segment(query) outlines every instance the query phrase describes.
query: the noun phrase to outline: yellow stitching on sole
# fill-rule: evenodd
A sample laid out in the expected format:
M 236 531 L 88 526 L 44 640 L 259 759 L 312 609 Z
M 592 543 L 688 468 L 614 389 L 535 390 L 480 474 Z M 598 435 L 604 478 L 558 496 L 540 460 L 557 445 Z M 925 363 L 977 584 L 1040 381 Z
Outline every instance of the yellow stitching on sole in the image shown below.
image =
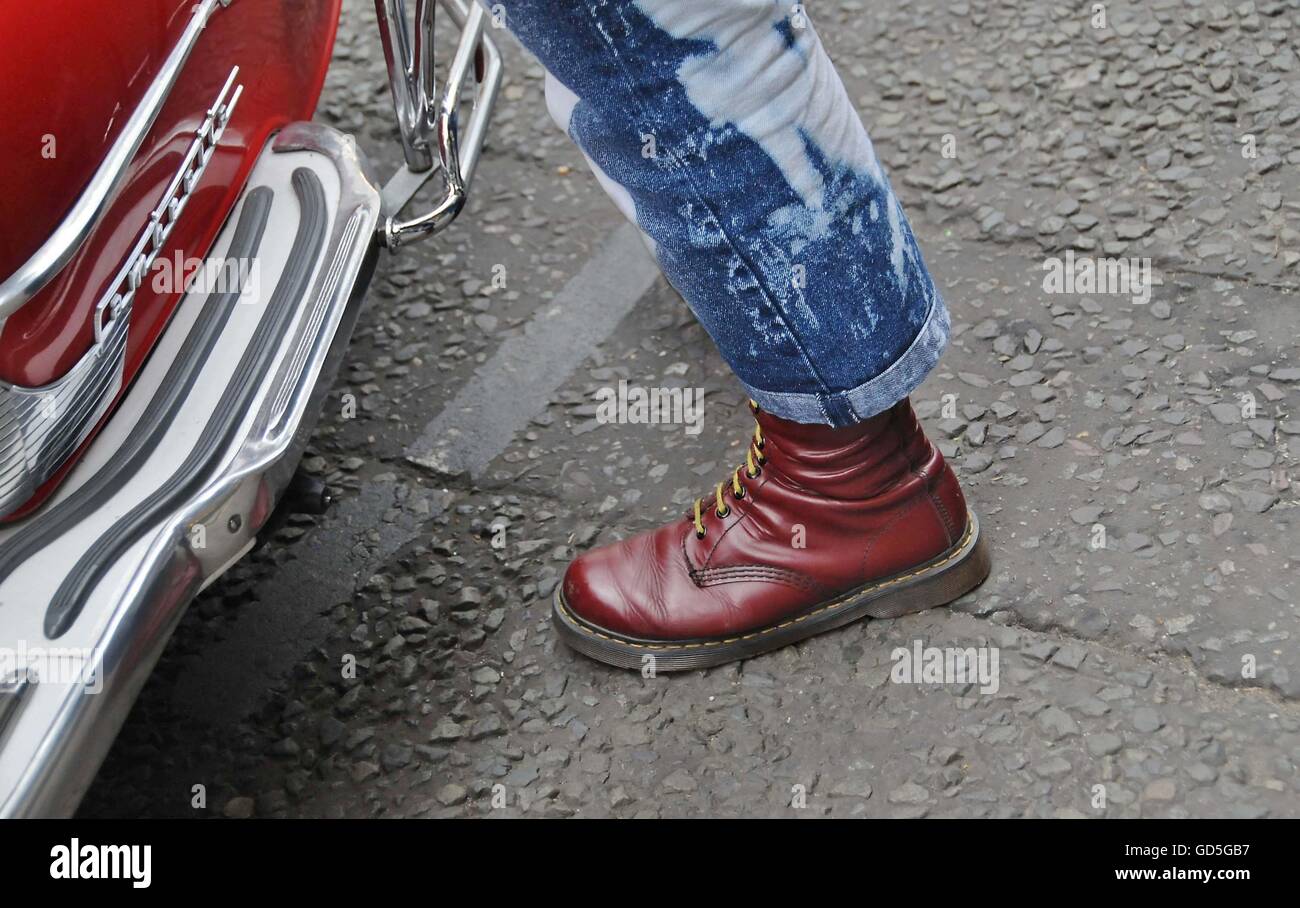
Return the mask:
M 973 513 L 968 510 L 968 522 L 965 534 L 951 555 L 938 562 L 917 571 L 871 585 L 824 605 L 813 611 L 782 623 L 737 637 L 699 643 L 669 644 L 647 644 L 635 643 L 602 634 L 587 627 L 568 609 L 558 589 L 554 600 L 555 604 L 564 615 L 571 620 L 573 627 L 588 635 L 631 648 L 654 650 L 680 650 L 727 645 L 771 633 L 796 624 L 834 608 L 855 602 L 868 594 L 939 569 L 963 553 L 974 531 L 975 519 Z

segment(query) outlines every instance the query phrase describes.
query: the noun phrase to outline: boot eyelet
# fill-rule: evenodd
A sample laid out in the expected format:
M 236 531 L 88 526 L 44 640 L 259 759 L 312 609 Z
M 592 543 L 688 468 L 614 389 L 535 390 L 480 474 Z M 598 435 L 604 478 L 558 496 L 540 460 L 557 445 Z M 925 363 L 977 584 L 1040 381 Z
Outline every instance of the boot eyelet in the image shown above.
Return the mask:
M 721 510 L 715 510 L 715 515 L 719 518 L 725 518 L 729 516 L 731 512 L 729 505 Z
M 695 535 L 697 539 L 703 539 L 705 538 L 707 534 L 705 533 L 696 532 Z
M 739 492 L 733 492 L 734 497 L 738 500 L 744 499 L 746 494 L 743 485 Z
M 746 470 L 746 476 L 750 479 L 756 479 L 760 476 L 762 471 L 761 468 L 756 468 L 754 472 L 750 473 Z

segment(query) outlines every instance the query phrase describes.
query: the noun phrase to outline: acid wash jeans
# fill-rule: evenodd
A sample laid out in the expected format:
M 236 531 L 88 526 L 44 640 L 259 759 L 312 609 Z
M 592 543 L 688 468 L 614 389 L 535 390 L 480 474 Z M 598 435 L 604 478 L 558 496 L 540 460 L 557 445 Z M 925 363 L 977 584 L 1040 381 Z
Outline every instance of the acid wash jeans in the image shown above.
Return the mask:
M 495 23 L 507 27 L 546 68 L 549 111 L 583 151 L 597 177 L 618 206 L 648 237 L 665 275 L 682 295 L 754 400 L 776 417 L 846 427 L 883 411 L 910 393 L 934 366 L 946 344 L 950 319 L 862 124 L 802 5 L 788 0 L 483 0 Z

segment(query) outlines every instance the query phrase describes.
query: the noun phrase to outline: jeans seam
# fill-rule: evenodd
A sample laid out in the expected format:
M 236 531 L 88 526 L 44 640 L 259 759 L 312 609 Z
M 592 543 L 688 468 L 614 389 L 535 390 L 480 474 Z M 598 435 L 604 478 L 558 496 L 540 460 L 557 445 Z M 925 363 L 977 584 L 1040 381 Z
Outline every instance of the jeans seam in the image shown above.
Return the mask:
M 758 272 L 751 263 L 748 256 L 739 248 L 726 228 L 723 220 L 701 194 L 687 168 L 673 149 L 667 148 L 672 172 L 683 181 L 696 201 L 712 216 L 731 251 L 735 254 L 758 288 L 760 298 L 764 301 L 795 346 L 813 378 L 821 388 L 824 396 L 832 393 L 827 383 L 817 369 L 799 337 L 790 325 Z M 585 5 L 601 42 L 607 49 L 622 74 L 624 83 L 631 97 L 641 109 L 644 119 L 659 125 L 661 121 L 657 115 L 652 115 L 653 106 L 646 103 L 621 58 L 620 54 L 604 28 L 592 0 L 586 0 Z M 825 402 L 819 399 L 818 404 L 825 418 L 830 419 Z

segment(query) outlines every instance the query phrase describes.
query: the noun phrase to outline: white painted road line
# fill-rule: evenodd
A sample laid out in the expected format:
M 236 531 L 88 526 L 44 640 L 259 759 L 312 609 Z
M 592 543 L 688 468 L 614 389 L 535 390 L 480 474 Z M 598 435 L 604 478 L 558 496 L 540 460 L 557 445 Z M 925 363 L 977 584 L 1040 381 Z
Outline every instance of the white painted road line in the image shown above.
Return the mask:
M 536 414 L 544 408 L 564 381 L 614 330 L 620 321 L 649 289 L 660 273 L 636 227 L 629 223 L 619 228 L 563 289 L 555 300 L 533 315 L 522 332 L 505 340 L 492 358 L 483 364 L 441 413 L 431 421 L 404 454 L 410 462 L 446 475 L 468 474 L 476 479 Z

